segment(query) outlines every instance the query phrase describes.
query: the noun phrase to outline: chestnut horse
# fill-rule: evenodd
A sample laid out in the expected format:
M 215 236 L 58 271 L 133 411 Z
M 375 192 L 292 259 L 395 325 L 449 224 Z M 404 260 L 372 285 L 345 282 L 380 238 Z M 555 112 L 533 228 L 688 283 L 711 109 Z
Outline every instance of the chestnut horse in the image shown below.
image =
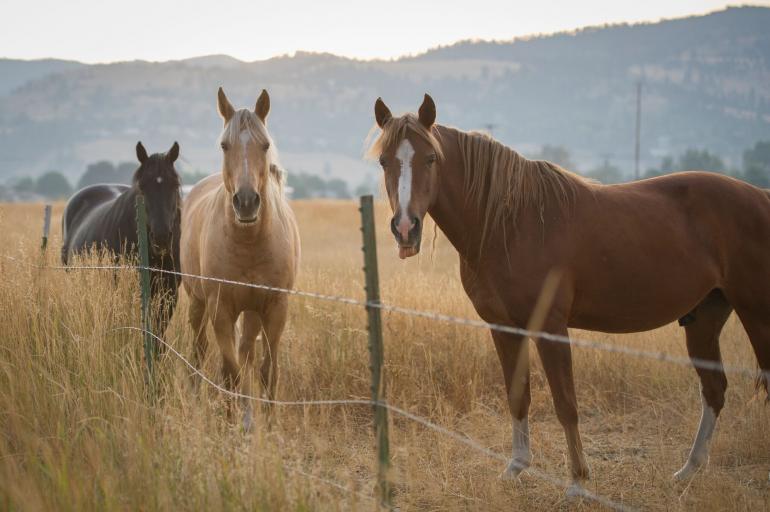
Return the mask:
M 270 106 L 269 94 L 263 90 L 253 111 L 246 109 L 235 111 L 220 87 L 218 94 L 218 110 L 225 123 L 219 140 L 223 153 L 222 172 L 205 178 L 195 185 L 185 202 L 182 217 L 181 264 L 184 273 L 284 288 L 293 287 L 300 255 L 299 236 L 295 218 L 284 196 L 282 171 L 277 167 L 277 151 L 265 125 Z M 207 351 L 206 319 L 211 321 L 222 358 L 222 370 L 226 386 L 232 390 L 241 389 L 244 394 L 250 395 L 257 336 L 261 335 L 264 348 L 260 377 L 266 399 L 274 399 L 277 379 L 277 350 L 287 317 L 287 296 L 282 293 L 185 277 L 182 282 L 190 299 L 189 320 L 196 335 L 194 357 L 195 366 L 200 367 Z M 244 401 L 243 425 L 247 431 L 251 426 L 251 403 Z M 240 343 L 236 346 L 235 323 L 242 316 Z
M 387 194 L 394 215 L 390 223 L 402 259 L 419 253 L 424 215 L 428 212 L 460 254 L 462 284 L 479 315 L 487 322 L 526 327 L 548 275 L 555 271 L 561 276 L 541 330 L 567 337 L 568 327 L 616 333 L 651 330 L 678 319 L 684 326 L 689 357 L 720 362 L 719 333 L 733 308 L 747 331 L 761 370 L 759 383 L 770 391 L 770 193 L 723 175 L 699 172 L 679 173 L 627 184 L 606 186 L 590 182 L 549 162 L 529 160 L 486 135 L 435 124 L 436 112 L 434 101 L 426 94 L 418 113 L 394 117 L 380 98 L 375 103 L 375 119 L 382 131 L 368 153 L 379 160 L 384 170 Z M 503 371 L 513 425 L 513 455 L 501 477 L 514 478 L 531 463 L 528 421 L 530 389 L 526 340 L 521 336 L 491 331 Z M 556 413 L 565 431 L 574 484 L 590 475 L 581 444 L 570 345 L 535 339 L 552 395 Z M 708 447 L 724 398 L 727 382 L 722 370 L 696 368 L 702 391 L 702 417 L 689 457 L 675 477 L 686 478 L 708 461 Z

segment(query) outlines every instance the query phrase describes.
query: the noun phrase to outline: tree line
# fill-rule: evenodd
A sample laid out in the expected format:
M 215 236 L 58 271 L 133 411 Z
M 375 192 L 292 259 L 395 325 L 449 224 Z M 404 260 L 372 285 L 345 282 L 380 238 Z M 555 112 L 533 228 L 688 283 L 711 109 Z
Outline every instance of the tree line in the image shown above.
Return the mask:
M 763 188 L 770 188 L 770 141 L 760 141 L 743 152 L 741 168 L 728 169 L 719 156 L 706 150 L 691 148 L 676 157 L 665 156 L 659 166 L 648 168 L 642 177 L 647 178 L 669 173 L 690 170 L 702 170 L 724 173 Z M 74 187 L 61 172 L 53 170 L 46 172 L 37 178 L 25 177 L 5 187 L 0 187 L 0 200 L 9 200 L 13 194 L 20 198 L 39 196 L 52 200 L 68 198 L 75 190 L 97 183 L 113 183 L 130 184 L 136 165 L 132 162 L 113 163 L 108 161 L 100 161 L 89 165 Z M 324 197 L 342 199 L 352 197 L 347 183 L 337 178 L 325 179 L 316 175 L 302 172 L 288 174 L 287 183 L 292 190 L 292 197 L 296 199 Z M 582 174 L 603 183 L 616 183 L 628 181 L 627 175 L 619 168 L 606 161 L 604 163 Z M 545 145 L 535 157 L 553 162 L 567 169 L 576 170 L 568 150 L 562 146 Z M 206 173 L 183 171 L 179 173 L 183 184 L 193 184 L 205 177 Z M 372 186 L 368 184 L 359 186 L 354 192 L 370 193 Z
M 641 177 L 648 178 L 670 173 L 691 170 L 702 170 L 723 173 L 750 183 L 762 188 L 770 188 L 770 141 L 758 141 L 754 146 L 745 150 L 742 156 L 742 166 L 738 168 L 728 168 L 719 156 L 706 150 L 692 148 L 688 149 L 677 157 L 669 156 L 662 158 L 659 166 L 648 168 Z M 584 174 L 603 183 L 616 183 L 627 181 L 622 170 L 607 161 Z M 562 149 L 562 159 L 565 154 L 568 161 L 568 154 Z

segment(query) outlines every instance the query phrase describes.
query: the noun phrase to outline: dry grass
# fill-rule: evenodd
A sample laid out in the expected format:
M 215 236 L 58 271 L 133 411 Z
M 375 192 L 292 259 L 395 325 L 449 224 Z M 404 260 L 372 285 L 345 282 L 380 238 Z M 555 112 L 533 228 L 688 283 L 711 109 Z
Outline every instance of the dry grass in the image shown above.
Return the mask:
M 136 278 L 132 273 L 36 271 L 0 258 L 0 502 L 3 509 L 43 510 L 272 509 L 372 509 L 372 502 L 319 481 L 317 477 L 334 480 L 365 494 L 372 494 L 374 453 L 370 410 L 366 407 L 280 408 L 271 432 L 261 422 L 253 435 L 245 436 L 226 422 L 221 397 L 208 389 L 194 394 L 182 363 L 168 356 L 160 363 L 161 399 L 153 406 L 145 395 L 138 334 L 124 331 L 110 332 L 113 327 L 140 324 Z M 710 466 L 687 485 L 673 485 L 669 477 L 684 462 L 699 415 L 698 381 L 692 369 L 619 355 L 577 349 L 575 361 L 584 443 L 592 473 L 589 490 L 640 509 L 757 510 L 770 508 L 770 408 L 754 397 L 753 382 L 744 377 L 731 377 L 727 403 L 714 438 Z M 385 314 L 388 401 L 473 438 L 501 454 L 510 451 L 510 426 L 498 363 L 487 331 Z M 516 484 L 496 480 L 503 464 L 405 419 L 391 416 L 391 440 L 396 500 L 402 510 L 595 509 L 595 504 L 565 501 L 563 490 L 528 475 Z M 280 350 L 280 399 L 367 398 L 369 382 L 364 313 L 355 307 L 293 298 L 288 329 Z M 363 298 L 358 213 L 354 203 L 312 201 L 295 203 L 303 240 L 303 262 L 298 288 Z M 388 303 L 475 317 L 459 283 L 457 257 L 441 236 L 434 252 L 405 262 L 397 260 L 392 241 L 384 229 L 379 232 L 382 296 Z M 538 360 L 533 356 L 532 440 L 535 466 L 562 479 L 568 474 L 565 443 Z M 41 205 L 0 205 L 3 253 L 37 263 L 42 210 Z M 576 333 L 583 337 L 685 355 L 683 333 L 677 326 L 668 326 L 653 332 L 624 336 Z M 730 318 L 721 342 L 728 363 L 755 367 L 749 344 L 737 319 Z M 191 334 L 186 322 L 186 301 L 183 297 L 166 338 L 184 353 L 191 354 Z M 56 263 L 60 244 L 58 222 L 61 206 L 55 209 L 53 235 L 46 261 Z M 214 347 L 205 372 L 216 377 L 217 355 Z M 379 228 L 386 228 L 385 210 L 379 209 Z

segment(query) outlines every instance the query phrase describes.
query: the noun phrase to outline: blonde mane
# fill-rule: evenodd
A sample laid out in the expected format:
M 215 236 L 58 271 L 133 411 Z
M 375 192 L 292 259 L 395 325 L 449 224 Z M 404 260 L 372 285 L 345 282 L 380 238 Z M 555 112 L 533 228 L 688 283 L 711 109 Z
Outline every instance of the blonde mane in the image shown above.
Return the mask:
M 284 173 L 281 168 L 277 148 L 265 125 L 252 110 L 245 109 L 236 110 L 231 119 L 226 124 L 218 139 L 218 143 L 224 142 L 233 145 L 244 131 L 250 134 L 250 138 L 260 144 L 268 144 L 267 159 L 269 167 L 269 174 L 265 188 L 268 204 L 273 205 L 279 217 L 284 224 L 287 222 L 289 206 L 285 196 L 284 185 Z
M 452 129 L 457 134 L 460 156 L 462 160 L 466 198 L 481 214 L 483 219 L 482 234 L 482 247 L 488 233 L 503 226 L 503 219 L 510 218 L 515 222 L 524 208 L 534 208 L 541 218 L 547 200 L 556 201 L 556 207 L 566 210 L 572 203 L 580 185 L 589 181 L 550 162 L 528 159 L 484 133 L 463 131 Z M 397 146 L 410 130 L 428 142 L 436 153 L 439 161 L 443 161 L 444 155 L 440 134 L 435 125 L 430 131 L 420 123 L 416 115 L 410 113 L 388 121 L 379 136 L 369 147 L 366 156 L 371 159 L 376 159 L 388 148 Z M 376 132 L 376 124 L 369 137 Z

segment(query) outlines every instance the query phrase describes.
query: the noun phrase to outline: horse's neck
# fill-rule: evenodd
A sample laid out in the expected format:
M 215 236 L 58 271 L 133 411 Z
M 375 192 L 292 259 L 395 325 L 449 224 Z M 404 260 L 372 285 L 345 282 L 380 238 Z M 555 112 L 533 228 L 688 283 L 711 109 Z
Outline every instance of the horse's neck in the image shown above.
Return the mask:
M 468 200 L 464 185 L 464 165 L 459 150 L 459 143 L 455 129 L 437 125 L 444 157 L 438 172 L 438 192 L 435 202 L 428 212 L 442 231 L 452 244 L 465 259 L 472 259 L 479 253 L 472 248 L 478 249 L 481 242 L 482 224 L 482 215 L 475 206 L 476 202 Z
M 122 238 L 127 239 L 131 242 L 138 241 L 136 217 L 136 209 L 135 205 L 137 193 L 136 189 L 130 188 L 116 197 L 110 207 L 105 219 L 111 226 L 111 232 L 121 232 Z

